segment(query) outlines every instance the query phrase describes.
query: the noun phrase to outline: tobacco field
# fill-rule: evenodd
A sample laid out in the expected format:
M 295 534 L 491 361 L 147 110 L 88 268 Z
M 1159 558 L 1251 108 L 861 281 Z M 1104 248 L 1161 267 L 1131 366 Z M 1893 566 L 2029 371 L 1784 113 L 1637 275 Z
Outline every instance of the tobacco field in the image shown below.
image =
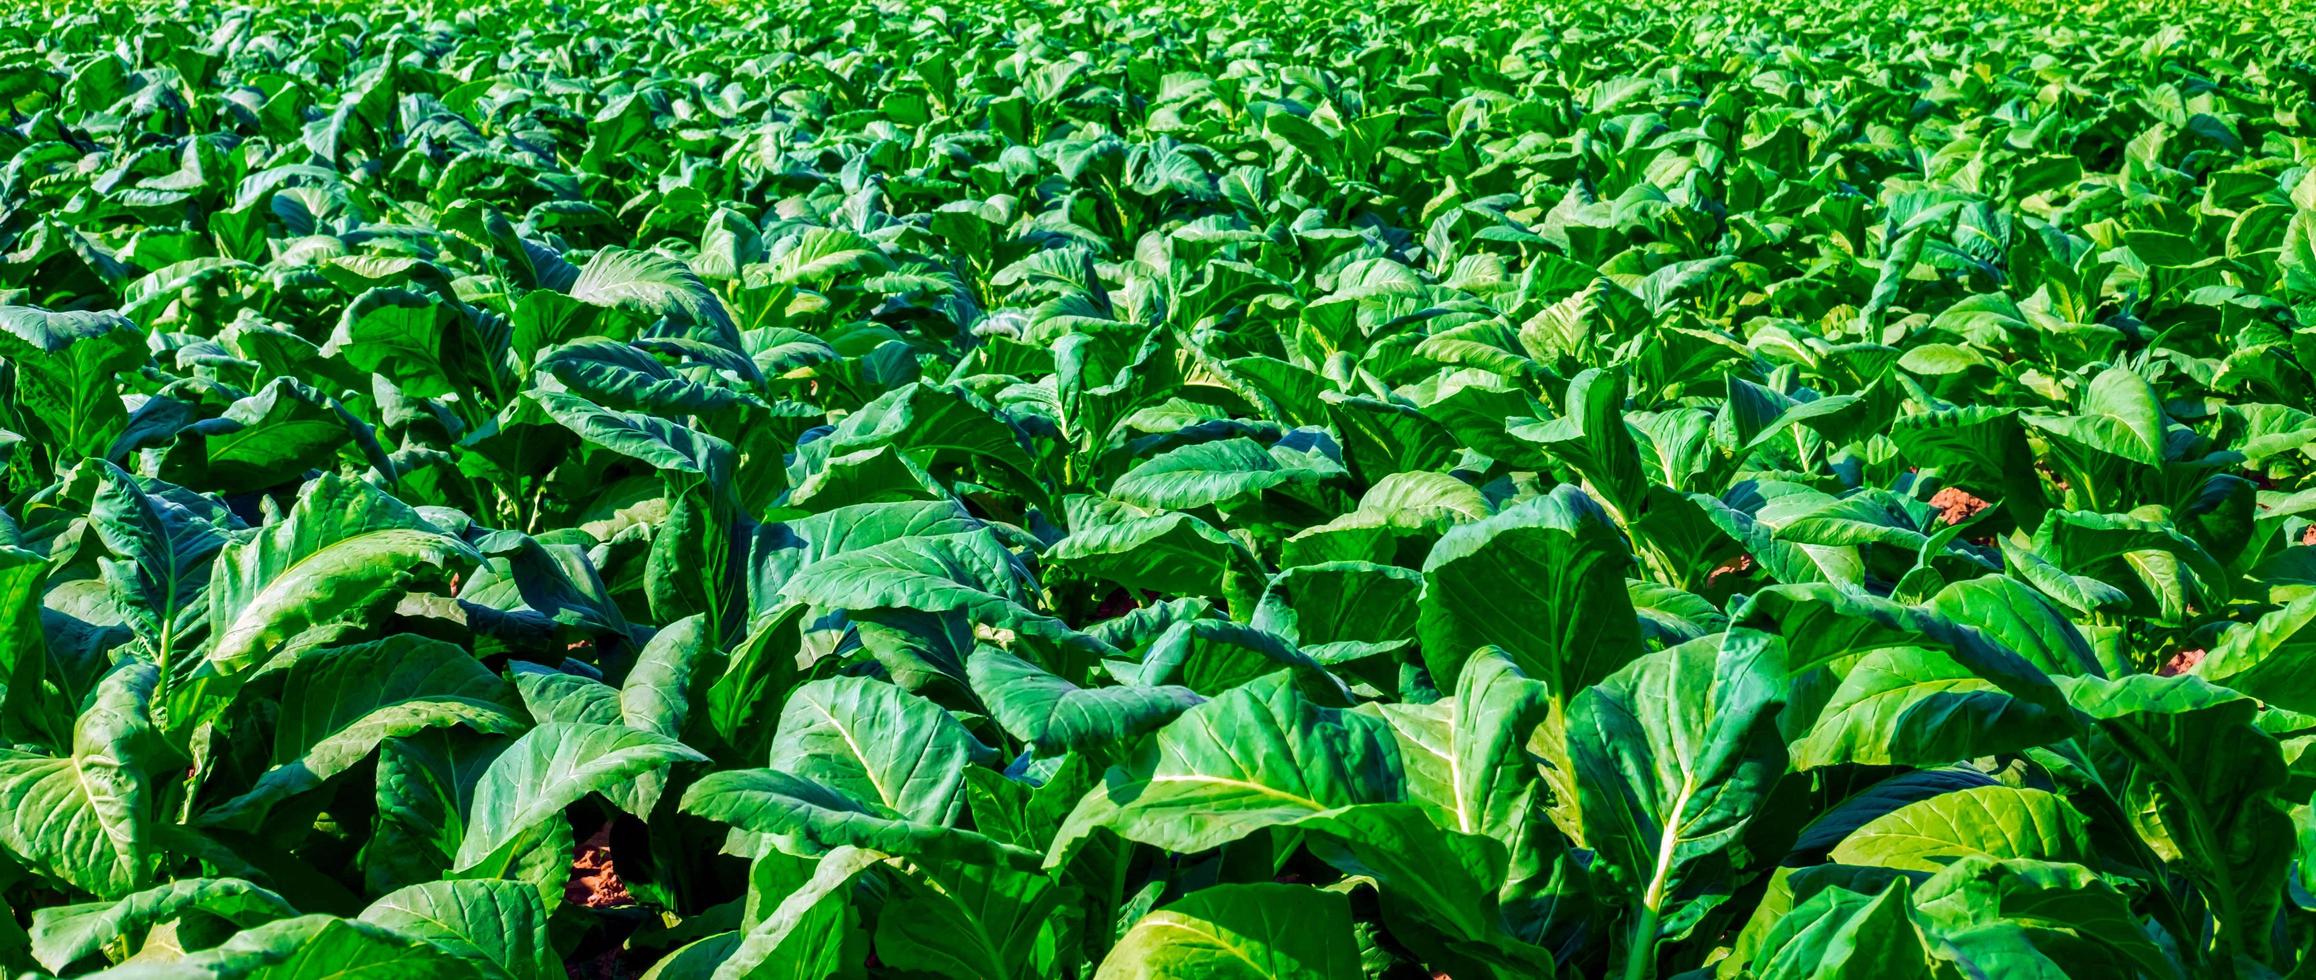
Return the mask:
M 699 3 L 143 0 L 47 5 L 10 0 L 0 29 L 0 974 L 137 978 L 1715 979 L 2316 977 L 2316 7 L 2277 0 L 1507 2 L 908 0 Z

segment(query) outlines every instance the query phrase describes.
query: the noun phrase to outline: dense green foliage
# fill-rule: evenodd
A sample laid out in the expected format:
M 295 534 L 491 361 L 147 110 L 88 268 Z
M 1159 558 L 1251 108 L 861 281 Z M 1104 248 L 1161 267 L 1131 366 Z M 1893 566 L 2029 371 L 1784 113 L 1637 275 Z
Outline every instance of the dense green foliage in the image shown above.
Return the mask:
M 2272 977 L 2316 972 L 2316 545 L 2316 23 L 2304 5 L 1596 4 L 893 2 L 685 6 L 262 5 L 178 1 L 0 12 L 0 969 L 146 977 L 1175 977 Z

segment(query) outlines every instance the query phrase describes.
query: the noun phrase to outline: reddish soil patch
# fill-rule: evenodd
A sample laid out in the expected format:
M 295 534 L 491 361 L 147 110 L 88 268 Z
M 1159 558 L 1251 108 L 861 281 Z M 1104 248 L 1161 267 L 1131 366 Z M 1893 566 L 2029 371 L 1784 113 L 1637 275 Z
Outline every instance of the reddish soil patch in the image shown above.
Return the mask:
M 1748 554 L 1742 554 L 1737 557 L 1720 565 L 1708 573 L 1705 586 L 1714 587 L 1723 577 L 1741 576 L 1757 567 L 1754 559 Z
M 2174 653 L 2157 669 L 2157 676 L 2168 677 L 2183 674 L 2193 669 L 2202 662 L 2206 655 L 2206 650 L 2198 648 L 2181 650 Z
M 1989 502 L 1958 488 L 1949 486 L 1939 489 L 1929 501 L 1930 505 L 1940 511 L 1940 522 L 1949 525 L 1958 524 L 1975 516 L 1991 506 Z
M 2047 479 L 2053 489 L 2063 493 L 2071 489 L 2070 484 L 2064 479 L 2058 477 L 2050 467 L 2040 461 L 2035 464 L 2035 469 L 2038 474 Z
M 611 826 L 607 822 L 576 847 L 571 872 L 565 887 L 565 901 L 591 909 L 605 909 L 634 904 L 634 900 L 625 887 L 613 863 L 610 844 Z

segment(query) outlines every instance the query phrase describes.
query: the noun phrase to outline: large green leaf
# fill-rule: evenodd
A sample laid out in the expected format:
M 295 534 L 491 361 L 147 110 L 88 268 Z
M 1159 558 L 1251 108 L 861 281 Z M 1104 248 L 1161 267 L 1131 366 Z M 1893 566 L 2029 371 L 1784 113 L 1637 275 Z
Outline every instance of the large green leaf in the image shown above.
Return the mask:
M 1044 553 L 1044 559 L 1052 565 L 1128 588 L 1180 595 L 1222 595 L 1228 575 L 1252 567 L 1259 575 L 1259 564 L 1243 545 L 1193 515 L 1179 512 L 1079 527 Z
M 995 408 L 963 389 L 939 387 L 918 383 L 887 392 L 846 417 L 828 437 L 834 454 L 888 445 L 915 454 L 920 463 L 929 464 L 938 456 L 994 466 L 998 473 L 1017 479 L 1027 493 L 1037 494 L 1036 471 L 1022 436 L 996 413 Z
M 886 682 L 864 677 L 842 677 L 808 683 L 790 695 L 771 749 L 769 764 L 774 769 L 821 783 L 861 801 L 877 804 L 914 821 L 943 825 L 954 822 L 961 808 L 964 769 L 981 747 L 957 720 L 937 705 Z
M 1419 620 L 1422 575 L 1414 569 L 1361 561 L 1325 561 L 1286 569 L 1268 583 L 1252 624 L 1287 637 L 1327 660 L 1354 659 L 1404 646 Z
M 516 734 L 527 726 L 506 682 L 451 643 L 401 633 L 378 641 L 318 651 L 295 662 L 284 677 L 281 709 L 274 728 L 273 765 L 250 792 L 224 805 L 211 822 L 243 823 L 261 815 L 273 801 L 314 787 L 363 761 L 384 739 L 406 736 L 428 728 L 458 725 L 489 734 Z
M 1152 458 L 1121 475 L 1110 486 L 1109 495 L 1116 500 L 1139 507 L 1155 509 L 1190 509 L 1237 501 L 1266 490 L 1316 482 L 1330 475 L 1330 471 L 1281 448 L 1268 449 L 1251 439 L 1233 438 L 1179 447 Z
M 683 795 L 682 810 L 767 837 L 780 851 L 818 857 L 851 846 L 922 860 L 975 861 L 1033 867 L 1039 862 L 1037 854 L 976 832 L 911 821 L 879 803 L 857 799 L 824 784 L 772 769 L 717 771 L 702 778 Z
M 179 495 L 151 492 L 126 472 L 110 464 L 99 464 L 89 515 L 90 526 L 117 561 L 105 565 L 104 576 L 126 622 L 146 646 L 156 662 L 180 663 L 184 652 L 197 646 L 206 631 L 208 608 L 204 595 L 214 567 L 213 558 L 228 540 L 217 525 L 222 509 L 188 505 Z
M 1839 684 L 1808 731 L 1792 748 L 1794 767 L 1808 770 L 1840 764 L 1934 766 L 2022 749 L 2065 738 L 2074 732 L 2067 716 L 2015 696 L 1961 666 L 1945 654 L 1924 648 L 1892 647 L 1867 653 L 1843 670 Z
M 1582 371 L 1569 384 L 1561 418 L 1515 429 L 1514 434 L 1538 442 L 1582 476 L 1594 493 L 1625 523 L 1639 518 L 1649 488 L 1636 443 L 1624 415 L 1625 385 L 1621 375 L 1595 368 Z
M 424 942 L 454 957 L 476 976 L 517 980 L 552 980 L 564 973 L 549 933 L 548 911 L 535 887 L 519 882 L 496 880 L 450 880 L 410 886 L 381 897 L 361 913 L 360 920 Z
M 1258 627 L 1215 618 L 1189 618 L 1170 624 L 1152 640 L 1132 678 L 1147 687 L 1178 683 L 1203 696 L 1216 696 L 1283 666 L 1293 668 L 1297 685 L 1307 695 L 1334 706 L 1349 703 L 1349 694 L 1342 683 L 1313 657 L 1282 637 Z
M 1395 936 L 1410 945 L 1474 960 L 1504 974 L 1530 975 L 1548 972 L 1551 954 L 1515 931 L 1513 919 L 1499 899 L 1515 869 L 1505 842 L 1437 826 L 1423 808 L 1407 804 L 1365 804 L 1314 816 L 1296 823 L 1312 853 L 1344 873 L 1374 881 Z M 1437 933 L 1445 942 L 1427 943 L 1426 930 Z M 1523 846 L 1516 832 L 1510 846 Z
M 1228 978 L 1232 980 L 1345 980 L 1363 975 L 1352 936 L 1348 902 L 1342 896 L 1301 886 L 1273 884 L 1233 884 L 1204 888 L 1143 917 L 1119 940 L 1094 975 L 1101 980 Z
M 17 370 L 15 398 L 56 460 L 67 462 L 107 453 L 128 415 L 115 386 L 116 375 L 148 360 L 143 331 L 117 312 L 53 311 L 26 306 L 0 305 L 0 354 Z
M 1525 818 L 1529 792 L 1539 770 L 1527 747 L 1549 720 L 1554 723 L 1540 737 L 1547 742 L 1564 741 L 1562 719 L 1554 719 L 1548 691 L 1543 683 L 1524 676 L 1508 655 L 1491 648 L 1472 658 L 1454 697 L 1425 705 L 1386 705 L 1381 709 L 1398 741 L 1410 798 L 1424 805 L 1444 827 L 1460 832 L 1509 839 Z
M 2099 731 L 2109 746 L 2132 765 L 2133 781 L 2110 791 L 2113 797 L 2084 796 L 2086 803 L 2113 803 L 2145 841 L 2174 857 L 2169 865 L 2193 883 L 2215 916 L 2220 943 L 2259 949 L 2267 943 L 2256 923 L 2270 921 L 2279 904 L 2294 834 L 2281 795 L 2290 777 L 2283 745 L 2254 722 L 2262 715 L 2257 701 L 2192 674 L 2164 677 L 2134 673 L 2114 680 L 2081 679 L 2070 683 L 2069 696 L 2084 714 L 2100 719 Z M 2225 764 L 2202 764 L 2207 759 L 2227 759 Z
M 2084 390 L 2080 414 L 2068 416 L 2024 416 L 2024 421 L 2054 437 L 2090 449 L 2149 466 L 2158 466 L 2164 461 L 2166 421 L 2158 395 L 2148 382 L 2125 368 L 2111 367 L 2097 375 Z
M 875 941 L 879 960 L 898 970 L 912 970 L 940 976 L 982 976 L 1029 980 L 1054 975 L 1075 922 L 1077 891 L 1036 870 L 969 862 L 926 862 L 895 878 L 895 889 L 877 926 Z
M 1961 625 L 1976 628 L 1982 635 L 2014 651 L 2045 672 L 2056 675 L 2097 672 L 2097 660 L 2089 642 L 2078 627 L 2026 583 L 2007 577 L 1989 575 L 1949 584 L 1932 597 L 1926 607 Z
M 595 403 L 615 410 L 643 412 L 666 416 L 713 413 L 756 402 L 744 391 L 680 374 L 636 346 L 600 338 L 586 338 L 538 354 L 533 369 L 551 376 L 567 389 Z
M 457 869 L 475 869 L 540 821 L 560 818 L 563 809 L 588 794 L 618 786 L 638 776 L 683 761 L 705 761 L 705 757 L 670 738 L 621 726 L 554 722 L 532 728 L 496 758 L 477 782 L 456 860 Z
M 273 892 L 236 878 L 192 878 L 173 881 L 123 897 L 117 901 L 52 907 L 35 910 L 30 931 L 33 955 L 49 970 L 61 972 L 115 939 L 140 935 L 155 926 L 194 910 L 245 927 L 297 914 L 287 901 Z
M 1777 737 L 1776 718 L 1787 685 L 1783 647 L 1774 636 L 1736 629 L 1647 655 L 1577 696 L 1569 707 L 1568 737 L 1585 840 L 1605 864 L 1604 870 L 1641 910 L 1635 948 L 1652 948 L 1658 928 L 1680 931 L 1731 894 L 1731 847 L 1742 836 L 1785 769 L 1785 747 Z
M 780 585 L 780 596 L 832 611 L 897 609 L 936 613 L 957 612 L 980 624 L 1048 639 L 1095 654 L 1108 653 L 1107 646 L 1030 607 L 1030 592 L 1012 557 L 989 531 L 984 530 L 895 540 L 835 554 L 805 566 Z
M 163 454 L 158 474 L 168 480 L 234 493 L 272 488 L 303 478 L 309 470 L 332 468 L 344 450 L 356 448 L 360 458 L 388 473 L 393 467 L 376 444 L 373 431 L 336 399 L 296 379 L 275 378 L 256 393 L 234 401 L 218 416 L 176 429 L 173 443 Z
M 505 682 L 455 645 L 417 636 L 399 635 L 381 640 L 329 650 L 301 660 L 290 669 L 284 682 L 282 714 L 276 719 L 274 760 L 282 766 L 300 762 L 318 778 L 328 778 L 369 753 L 380 740 L 446 724 L 462 724 L 485 733 L 510 733 L 522 727 Z
M 727 958 L 714 969 L 713 980 L 744 978 L 751 980 L 810 980 L 833 975 L 844 969 L 844 934 L 850 926 L 849 895 L 856 881 L 886 860 L 884 855 L 868 850 L 842 846 L 819 859 L 810 879 L 786 895 L 760 921 L 751 925 Z
M 174 962 L 126 964 L 92 975 L 114 980 L 173 977 L 282 980 L 314 980 L 373 975 L 447 980 L 475 975 L 468 963 L 424 941 L 366 922 L 323 915 L 310 915 L 282 919 L 241 931 L 217 946 L 188 955 Z
M 1440 690 L 1454 690 L 1466 662 L 1481 646 L 1497 646 L 1509 654 L 1524 673 L 1547 683 L 1560 702 L 1617 670 L 1641 651 L 1639 624 L 1623 580 L 1632 560 L 1617 529 L 1590 499 L 1569 487 L 1486 519 L 1451 529 L 1426 557 L 1419 629 L 1425 663 Z
M 409 289 L 378 287 L 367 290 L 348 304 L 321 355 L 343 359 L 358 371 L 378 374 L 392 381 L 396 387 L 412 397 L 437 397 L 458 389 L 466 378 L 455 366 L 465 353 L 452 347 L 459 332 L 453 321 L 457 312 L 437 296 Z
M 43 597 L 47 582 L 47 560 L 40 554 L 19 548 L 0 548 L 0 686 L 0 730 L 12 738 L 38 737 L 56 739 L 70 726 L 71 707 L 49 685 L 50 646 L 43 629 Z
M 2125 894 L 2090 870 L 2079 865 L 2018 859 L 2001 860 L 1971 855 L 1955 861 L 1920 886 L 1913 899 L 1920 914 L 1951 930 L 2002 923 L 2028 929 L 2035 945 L 2073 971 L 2095 970 L 2124 976 L 2136 970 L 2153 977 L 2179 977 L 2178 967 L 2150 940 Z
M 2305 712 L 2316 711 L 2316 672 L 2310 669 L 2310 656 L 2316 653 L 2316 631 L 2307 628 L 2316 621 L 2316 595 L 2303 596 L 2251 622 L 2231 626 L 2192 669 L 2197 676 L 2291 710 Z
M 1159 727 L 1204 700 L 1190 689 L 1177 686 L 1144 686 L 1134 685 L 1081 687 L 1002 650 L 987 646 L 977 649 L 966 666 L 974 688 L 995 718 L 1009 733 L 1048 753 L 1113 743 Z
M 648 414 L 612 410 L 566 392 L 535 390 L 527 393 L 552 419 L 591 444 L 660 469 L 703 476 L 717 484 L 729 479 L 736 452 L 729 443 L 676 422 Z
M 943 500 L 864 504 L 841 507 L 807 517 L 760 526 L 752 537 L 749 545 L 751 614 L 758 618 L 776 613 L 784 600 L 781 593 L 789 580 L 811 565 L 837 555 L 902 540 L 965 533 L 983 526 L 955 502 Z
M 246 539 L 227 544 L 219 553 L 208 596 L 212 639 L 202 670 L 226 679 L 265 664 L 269 659 L 322 645 L 367 626 L 413 586 L 429 579 L 447 579 L 452 560 L 480 561 L 473 548 L 439 530 L 405 504 L 362 482 L 326 474 L 307 486 L 292 509 L 279 522 Z
M 460 728 L 430 729 L 411 736 L 386 740 L 380 746 L 374 798 L 377 814 L 372 825 L 372 846 L 364 852 L 364 880 L 376 894 L 440 878 L 449 870 L 465 835 L 476 787 L 493 762 L 507 748 L 507 738 L 481 735 Z
M 1114 768 L 1077 805 L 1054 842 L 1048 863 L 1058 863 L 1083 837 L 1099 826 L 1125 838 L 1179 852 L 1199 851 L 1337 807 L 1404 800 L 1406 791 L 1396 742 L 1386 722 L 1369 715 L 1314 705 L 1296 691 L 1287 672 L 1275 672 L 1191 709 L 1143 742 L 1130 760 Z
M 735 352 L 745 349 L 729 312 L 717 294 L 679 260 L 651 252 L 615 247 L 596 252 L 582 267 L 567 291 L 572 298 L 591 305 L 631 311 L 651 317 L 665 317 L 692 336 Z
M 1834 861 L 1932 873 L 1959 859 L 1975 855 L 1997 858 L 2023 858 L 2046 861 L 2085 861 L 2093 855 L 2086 818 L 2057 793 L 1994 784 L 1945 793 L 1902 806 L 1859 827 L 1832 849 Z
M 1818 892 L 1778 920 L 1761 945 L 1750 975 L 1781 980 L 1862 976 L 1904 980 L 1925 980 L 1936 975 L 1925 937 L 1910 915 L 1907 881 L 1897 878 L 1872 897 L 1834 886 Z
M 157 805 L 151 780 L 156 744 L 150 703 L 160 675 L 152 666 L 131 660 L 112 670 L 98 685 L 73 727 L 70 753 L 57 759 L 14 750 L 0 756 L 0 850 L 18 861 L 75 888 L 107 898 L 124 896 L 150 882 L 159 859 Z
M 1962 668 L 2027 703 L 2055 711 L 2063 711 L 2063 699 L 2050 677 L 2017 653 L 1993 641 L 1974 627 L 1961 625 L 1932 610 L 1822 585 L 1776 586 L 1753 594 L 1733 615 L 1734 622 L 1772 625 L 1787 639 L 1791 668 L 1797 672 L 1875 649 L 1909 647 L 1926 650 L 1933 646 Z

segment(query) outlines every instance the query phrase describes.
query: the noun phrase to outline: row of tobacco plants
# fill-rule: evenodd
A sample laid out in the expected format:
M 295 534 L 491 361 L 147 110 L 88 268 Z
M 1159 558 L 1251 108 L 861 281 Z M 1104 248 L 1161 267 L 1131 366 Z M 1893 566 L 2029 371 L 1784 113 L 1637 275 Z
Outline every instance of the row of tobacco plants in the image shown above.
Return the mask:
M 151 1 L 0 11 L 0 970 L 129 977 L 1672 978 L 2287 977 L 2316 971 L 2316 524 L 2316 17 L 2296 3 L 1760 0 L 1658 4 L 983 0 L 705 4 Z

